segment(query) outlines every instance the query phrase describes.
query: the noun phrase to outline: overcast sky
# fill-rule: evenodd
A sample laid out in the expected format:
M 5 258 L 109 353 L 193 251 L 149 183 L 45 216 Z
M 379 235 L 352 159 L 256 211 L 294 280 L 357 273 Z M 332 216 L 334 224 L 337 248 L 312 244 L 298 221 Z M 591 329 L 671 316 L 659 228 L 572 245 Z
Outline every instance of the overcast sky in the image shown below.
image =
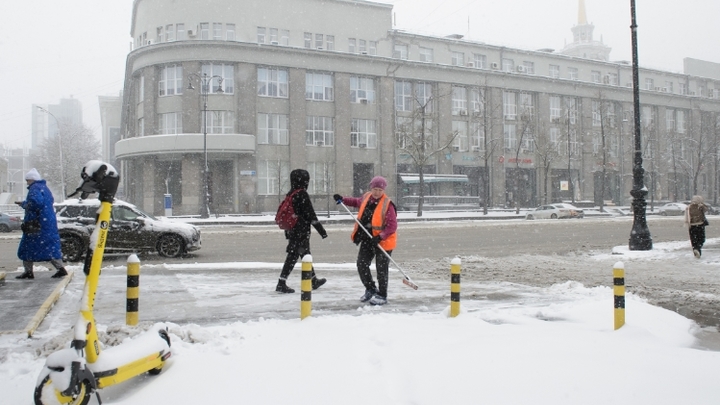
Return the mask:
M 0 88 L 0 142 L 12 147 L 30 146 L 31 104 L 55 104 L 62 98 L 74 97 L 82 101 L 84 122 L 100 136 L 100 124 L 97 95 L 117 95 L 122 89 L 126 56 L 130 48 L 130 26 L 133 0 L 38 0 L 13 2 L 0 0 L 0 75 L 3 84 Z M 462 34 L 468 39 L 526 49 L 550 48 L 559 50 L 572 40 L 571 27 L 578 22 L 578 0 L 388 0 L 394 7 L 396 28 L 437 35 Z M 637 11 L 640 66 L 681 72 L 684 57 L 691 57 L 720 63 L 720 25 L 717 20 L 720 15 L 720 0 L 637 0 Z M 588 20 L 595 25 L 594 37 L 612 47 L 611 60 L 631 60 L 630 0 L 585 0 Z

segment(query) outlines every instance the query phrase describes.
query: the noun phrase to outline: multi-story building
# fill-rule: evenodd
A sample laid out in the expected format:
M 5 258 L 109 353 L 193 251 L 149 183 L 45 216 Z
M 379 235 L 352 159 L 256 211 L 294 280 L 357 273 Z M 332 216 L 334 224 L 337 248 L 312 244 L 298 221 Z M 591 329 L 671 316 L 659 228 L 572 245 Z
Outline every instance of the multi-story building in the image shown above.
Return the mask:
M 31 113 L 32 121 L 32 131 L 31 144 L 33 149 L 39 148 L 46 139 L 57 136 L 60 130 L 59 126 L 68 125 L 82 125 L 82 107 L 79 100 L 72 98 L 62 98 L 58 104 L 39 105 L 33 104 Z
M 509 48 L 466 40 L 460 35 L 430 36 L 392 29 L 392 5 L 356 0 L 209 1 L 200 3 L 187 0 L 134 0 L 131 32 L 135 44 L 127 59 L 120 137 L 114 151 L 122 167 L 126 198 L 152 212 L 161 213 L 164 193 L 172 193 L 175 213 L 195 214 L 202 207 L 203 173 L 207 157 L 212 212 L 272 212 L 289 186 L 288 175 L 292 168 L 305 168 L 311 172 L 310 193 L 320 207 L 329 206 L 332 193 L 360 194 L 374 175 L 385 175 L 400 206 L 407 196 L 418 192 L 418 167 L 422 166 L 427 194 L 473 196 L 478 202 L 529 207 L 546 201 L 585 200 L 629 204 L 634 151 L 632 68 L 628 62 L 608 62 L 609 48 L 592 38 L 593 31 L 581 11 L 573 43 L 560 52 Z M 656 200 L 684 200 L 695 192 L 717 199 L 718 169 L 717 151 L 720 119 L 720 77 L 640 68 L 642 143 L 648 198 Z M 719 71 L 719 64 L 691 64 L 699 71 Z

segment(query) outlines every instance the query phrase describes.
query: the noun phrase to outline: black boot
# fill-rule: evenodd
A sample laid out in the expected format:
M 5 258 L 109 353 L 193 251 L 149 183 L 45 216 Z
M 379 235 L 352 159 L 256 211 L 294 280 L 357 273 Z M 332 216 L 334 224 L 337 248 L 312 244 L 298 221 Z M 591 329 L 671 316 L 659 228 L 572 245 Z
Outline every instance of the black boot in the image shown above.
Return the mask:
M 279 279 L 278 283 L 276 287 L 276 292 L 281 293 L 293 293 L 296 291 L 286 285 L 286 280 Z
M 27 272 L 27 271 L 16 277 L 14 278 L 19 279 L 34 279 L 34 275 L 33 272 Z
M 325 278 L 321 278 L 313 277 L 311 281 L 312 285 L 312 290 L 315 290 L 319 288 L 326 283 L 327 280 Z
M 63 267 L 59 268 L 56 273 L 51 276 L 51 278 L 59 278 L 67 276 L 68 274 L 65 268 Z

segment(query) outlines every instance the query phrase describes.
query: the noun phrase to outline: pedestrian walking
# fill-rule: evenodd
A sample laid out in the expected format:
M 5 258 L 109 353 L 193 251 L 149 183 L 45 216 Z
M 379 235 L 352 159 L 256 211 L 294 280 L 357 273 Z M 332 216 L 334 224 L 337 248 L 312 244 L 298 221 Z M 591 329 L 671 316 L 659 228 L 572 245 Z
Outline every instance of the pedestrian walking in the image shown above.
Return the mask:
M 382 305 L 387 304 L 389 271 L 389 257 L 396 246 L 397 236 L 397 217 L 395 205 L 385 193 L 387 182 L 382 176 L 375 176 L 369 184 L 370 191 L 361 197 L 344 197 L 336 193 L 333 197 L 338 204 L 342 203 L 348 206 L 359 208 L 357 216 L 358 220 L 368 231 L 367 233 L 359 228 L 357 222 L 351 235 L 351 239 L 359 248 L 357 260 L 357 266 L 360 279 L 365 288 L 365 292 L 360 299 L 361 302 L 368 302 L 373 305 Z M 369 267 L 374 257 L 378 284 L 376 285 Z M 385 256 L 379 247 L 385 250 L 389 256 Z M 368 236 L 369 232 L 373 237 Z
M 696 258 L 700 258 L 702 254 L 702 248 L 705 242 L 705 227 L 709 224 L 706 218 L 706 214 L 708 210 L 708 206 L 704 202 L 703 196 L 698 195 L 693 196 L 689 205 L 687 206 L 685 214 L 685 222 L 689 229 L 689 235 L 694 255 Z
M 291 190 L 286 194 L 286 198 L 291 198 L 291 205 L 297 221 L 291 229 L 285 230 L 285 236 L 288 241 L 286 250 L 287 254 L 276 288 L 277 293 L 294 293 L 295 290 L 287 286 L 287 280 L 299 258 L 311 253 L 310 248 L 311 224 L 323 239 L 327 238 L 327 233 L 317 217 L 307 190 L 310 179 L 308 171 L 303 169 L 295 169 L 290 173 Z M 325 278 L 317 278 L 313 267 L 312 272 L 312 289 L 315 290 L 327 282 Z
M 17 256 L 23 262 L 24 272 L 15 278 L 22 279 L 34 279 L 33 267 L 35 262 L 44 262 L 49 261 L 58 271 L 51 277 L 56 278 L 64 277 L 68 274 L 63 265 L 60 239 L 58 231 L 56 215 L 53 207 L 54 199 L 52 194 L 37 170 L 33 167 L 25 176 L 28 191 L 25 201 L 15 202 L 25 210 L 24 219 L 21 227 L 23 234 L 18 249 Z

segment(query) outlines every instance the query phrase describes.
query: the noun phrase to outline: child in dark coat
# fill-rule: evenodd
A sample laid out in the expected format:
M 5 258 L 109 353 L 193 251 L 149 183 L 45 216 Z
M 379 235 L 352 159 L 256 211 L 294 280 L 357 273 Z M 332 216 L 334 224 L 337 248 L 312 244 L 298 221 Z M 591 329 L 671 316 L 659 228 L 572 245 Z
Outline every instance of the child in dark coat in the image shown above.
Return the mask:
M 327 233 L 318 219 L 315 212 L 307 190 L 310 178 L 308 171 L 301 169 L 295 169 L 290 173 L 291 189 L 286 195 L 296 192 L 292 197 L 293 208 L 298 220 L 293 228 L 285 231 L 285 237 L 289 241 L 286 249 L 287 255 L 276 288 L 277 293 L 294 293 L 294 289 L 288 287 L 286 283 L 288 278 L 299 258 L 310 253 L 310 246 L 311 224 L 323 239 L 327 238 Z M 312 290 L 317 289 L 326 282 L 326 278 L 317 278 L 313 267 L 312 272 Z

